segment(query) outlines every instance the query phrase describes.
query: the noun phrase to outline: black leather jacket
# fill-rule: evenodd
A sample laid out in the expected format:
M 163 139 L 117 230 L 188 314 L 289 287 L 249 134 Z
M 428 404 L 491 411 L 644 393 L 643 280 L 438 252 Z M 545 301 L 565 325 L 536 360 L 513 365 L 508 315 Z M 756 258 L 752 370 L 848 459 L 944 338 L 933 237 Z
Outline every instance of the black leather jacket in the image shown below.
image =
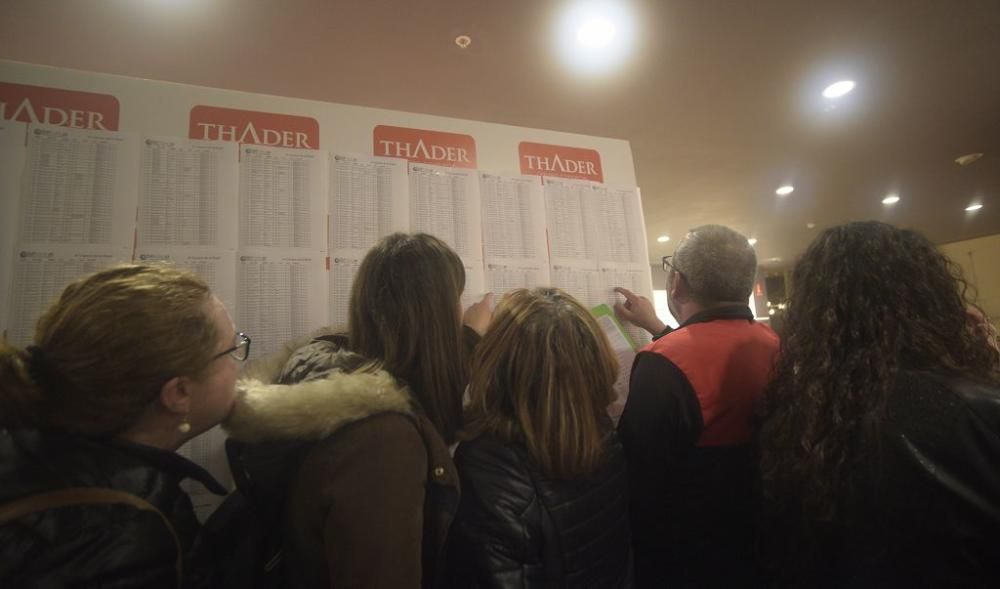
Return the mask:
M 485 436 L 459 445 L 455 458 L 464 492 L 449 538 L 450 557 L 454 574 L 453 587 L 531 588 L 538 587 L 588 587 L 608 589 L 632 587 L 632 567 L 627 505 L 627 484 L 623 452 L 615 436 L 610 443 L 610 458 L 603 469 L 586 479 L 575 481 L 554 481 L 543 478 L 524 447 Z
M 0 527 L 0 587 L 13 589 L 70 587 L 112 589 L 137 588 L 176 589 L 176 546 L 162 520 L 154 513 L 117 505 L 76 505 L 35 513 Z M 185 478 L 194 478 L 215 492 L 226 492 L 205 470 L 173 452 L 121 442 L 102 441 L 62 433 L 25 430 L 0 430 L 0 505 L 38 493 L 70 487 L 104 487 L 129 492 L 153 504 L 171 521 L 186 553 L 191 553 L 199 527 L 189 499 L 178 484 Z M 185 587 L 196 584 L 196 568 L 185 554 Z
M 822 557 L 809 569 L 796 572 L 790 558 L 782 558 L 783 565 L 773 573 L 779 584 L 818 587 L 1000 587 L 1000 387 L 960 377 L 916 371 L 902 371 L 888 400 L 877 447 L 869 449 L 865 463 L 857 466 L 860 494 L 852 518 L 829 525 L 829 536 L 804 539 Z M 774 542 L 781 530 L 760 530 Z

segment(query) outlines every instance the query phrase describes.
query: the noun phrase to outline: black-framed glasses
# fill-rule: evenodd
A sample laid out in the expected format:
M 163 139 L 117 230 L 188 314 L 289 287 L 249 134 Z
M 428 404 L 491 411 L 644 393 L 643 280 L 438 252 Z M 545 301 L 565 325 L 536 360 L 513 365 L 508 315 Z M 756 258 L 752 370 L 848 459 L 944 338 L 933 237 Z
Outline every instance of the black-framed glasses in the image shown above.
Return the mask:
M 668 272 L 672 270 L 678 273 L 683 275 L 680 270 L 676 268 L 672 262 L 673 255 L 662 256 L 662 267 L 665 272 Z
M 243 362 L 248 358 L 252 338 L 241 332 L 236 334 L 234 341 L 234 346 L 213 356 L 212 361 L 222 357 L 228 354 L 238 361 Z

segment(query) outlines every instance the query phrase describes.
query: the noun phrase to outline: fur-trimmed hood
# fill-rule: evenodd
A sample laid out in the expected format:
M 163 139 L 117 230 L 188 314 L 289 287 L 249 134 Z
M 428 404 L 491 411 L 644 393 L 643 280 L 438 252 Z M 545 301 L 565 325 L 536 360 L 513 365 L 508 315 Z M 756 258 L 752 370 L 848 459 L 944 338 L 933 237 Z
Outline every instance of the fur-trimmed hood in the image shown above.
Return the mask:
M 234 409 L 223 425 L 231 437 L 242 442 L 253 443 L 268 441 L 317 441 L 326 438 L 344 426 L 376 414 L 392 412 L 414 415 L 410 393 L 384 370 L 374 367 L 363 358 L 345 349 L 345 338 L 327 333 L 317 333 L 304 341 L 288 346 L 282 353 L 249 364 L 237 384 L 237 398 Z

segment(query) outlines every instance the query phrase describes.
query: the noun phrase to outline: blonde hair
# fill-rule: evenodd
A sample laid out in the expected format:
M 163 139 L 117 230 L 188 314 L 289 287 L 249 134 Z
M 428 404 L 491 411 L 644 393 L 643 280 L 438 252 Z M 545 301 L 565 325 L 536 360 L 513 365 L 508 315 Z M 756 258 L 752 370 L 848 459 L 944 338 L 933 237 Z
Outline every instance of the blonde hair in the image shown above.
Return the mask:
M 488 331 L 480 343 L 472 363 L 469 389 L 471 401 L 466 413 L 466 426 L 462 437 L 469 440 L 487 432 L 503 440 L 523 442 L 546 476 L 564 480 L 592 473 L 603 464 L 606 453 L 606 439 L 612 427 L 605 409 L 614 401 L 613 384 L 617 378 L 618 363 L 605 336 L 588 310 L 561 289 L 539 288 L 532 290 L 520 289 L 510 292 L 498 305 Z
M 405 382 L 444 439 L 451 443 L 460 425 L 463 393 L 468 374 L 463 341 L 460 311 L 460 297 L 465 285 L 465 269 L 458 255 L 440 239 L 424 233 L 407 234 L 395 233 L 383 239 L 367 253 L 358 270 L 352 290 L 349 308 L 349 346 L 353 351 L 381 364 L 389 373 Z
M 0 347 L 0 427 L 49 427 L 87 435 L 112 435 L 131 425 L 158 395 L 163 385 L 174 376 L 197 376 L 208 364 L 221 337 L 207 309 L 211 294 L 207 285 L 193 274 L 169 266 L 123 265 L 96 273 L 71 283 L 38 321 L 33 345 L 25 350 L 6 345 Z

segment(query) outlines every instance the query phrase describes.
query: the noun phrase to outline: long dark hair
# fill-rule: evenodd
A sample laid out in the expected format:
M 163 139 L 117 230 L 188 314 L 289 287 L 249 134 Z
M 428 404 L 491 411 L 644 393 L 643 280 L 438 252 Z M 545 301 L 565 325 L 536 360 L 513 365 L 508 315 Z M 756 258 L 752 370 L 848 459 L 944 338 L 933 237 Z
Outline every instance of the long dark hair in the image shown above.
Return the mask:
M 405 382 L 443 438 L 449 443 L 453 441 L 461 422 L 462 393 L 467 381 L 467 364 L 462 338 L 460 297 L 465 285 L 465 269 L 458 255 L 438 238 L 422 233 L 410 234 L 396 233 L 383 239 L 367 253 L 360 266 L 352 289 L 349 312 L 349 344 L 352 350 L 381 364 L 387 371 Z
M 858 495 L 859 468 L 878 447 L 877 442 L 887 398 L 901 369 L 928 370 L 995 379 L 995 357 L 983 334 L 966 320 L 967 286 L 958 267 L 918 233 L 877 222 L 856 222 L 829 229 L 814 241 L 794 269 L 789 309 L 781 335 L 781 351 L 774 378 L 765 396 L 760 437 L 762 487 L 766 506 L 789 513 L 806 529 L 831 529 L 851 520 Z

